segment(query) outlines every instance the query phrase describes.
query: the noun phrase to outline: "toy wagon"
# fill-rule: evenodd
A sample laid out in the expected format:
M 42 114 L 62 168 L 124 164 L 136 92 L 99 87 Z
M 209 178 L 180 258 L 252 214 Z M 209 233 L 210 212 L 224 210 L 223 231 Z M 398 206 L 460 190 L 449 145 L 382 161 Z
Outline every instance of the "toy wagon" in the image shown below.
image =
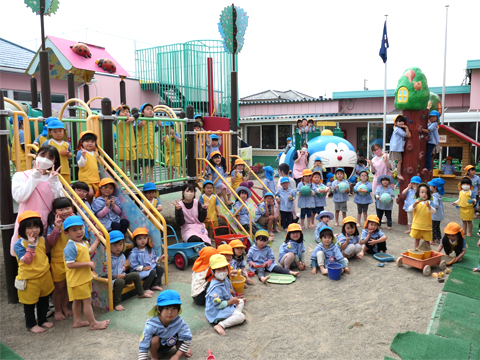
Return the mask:
M 229 244 L 233 240 L 240 240 L 245 247 L 246 245 L 246 249 L 247 253 L 249 249 L 253 244 L 252 242 L 247 235 L 239 234 L 235 234 L 231 232 L 231 229 L 225 216 L 219 215 L 224 220 L 227 225 L 219 226 L 214 228 L 213 222 L 209 219 L 207 219 L 211 221 L 213 231 L 213 235 L 216 247 L 222 244 Z M 222 235 L 216 235 L 216 231 L 221 228 L 228 229 L 228 234 Z
M 199 257 L 198 256 L 199 251 L 206 245 L 202 242 L 195 242 L 179 243 L 176 233 L 171 226 L 167 225 L 168 228 L 172 229 L 174 235 L 167 235 L 167 238 L 171 237 L 175 237 L 177 244 L 169 245 L 167 251 L 168 255 L 169 263 L 174 262 L 176 267 L 181 270 L 185 270 L 188 266 L 188 259 Z
M 431 266 L 435 265 L 439 266 L 440 270 L 444 270 L 446 267 L 446 261 L 441 259 L 443 254 L 438 252 L 432 251 L 430 257 L 426 259 L 419 259 L 409 256 L 408 251 L 401 254 L 402 256 L 397 259 L 397 266 L 401 267 L 405 264 L 420 269 L 422 269 L 425 276 L 429 276 L 431 273 Z

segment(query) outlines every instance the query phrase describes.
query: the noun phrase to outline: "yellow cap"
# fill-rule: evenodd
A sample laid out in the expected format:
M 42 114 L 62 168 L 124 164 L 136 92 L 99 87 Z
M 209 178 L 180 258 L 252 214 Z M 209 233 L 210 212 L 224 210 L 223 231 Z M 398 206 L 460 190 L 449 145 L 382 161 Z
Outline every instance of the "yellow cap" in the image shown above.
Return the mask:
M 459 233 L 459 231 L 462 235 L 463 238 L 464 236 L 463 229 L 457 223 L 451 222 L 445 227 L 444 232 L 446 234 L 451 235 L 455 235 Z
M 472 166 L 474 165 L 468 165 L 464 168 L 464 172 L 465 170 L 466 172 L 471 169 L 476 167 Z
M 244 165 L 245 164 L 243 160 L 241 159 L 236 159 L 234 163 L 234 166 L 240 165 Z
M 233 255 L 233 251 L 231 246 L 227 244 L 221 244 L 217 249 L 220 255 L 221 254 L 226 254 Z
M 293 223 L 289 225 L 287 229 L 287 233 L 292 232 L 298 231 L 302 232 L 302 229 L 300 225 L 295 223 Z
M 364 225 L 364 228 L 368 228 L 367 227 L 369 221 L 379 224 L 377 225 L 380 225 L 380 221 L 378 217 L 375 215 L 369 215 L 367 218 L 367 220 Z
M 139 228 L 135 229 L 132 235 L 133 239 L 134 238 L 139 235 L 149 235 L 148 232 L 149 231 L 145 228 Z
M 213 270 L 225 267 L 229 267 L 229 264 L 224 256 L 220 254 L 215 254 L 210 257 L 209 264 L 210 268 Z
M 210 158 L 212 158 L 216 155 L 220 155 L 221 157 L 221 153 L 218 151 L 212 151 L 214 152 L 210 153 Z
M 310 176 L 312 175 L 312 171 L 309 169 L 304 169 L 302 172 L 302 177 L 305 176 Z
M 357 224 L 356 220 L 355 218 L 351 216 L 347 216 L 347 217 L 343 219 L 342 224 L 344 224 L 352 222 L 356 224 Z
M 103 178 L 100 182 L 98 186 L 99 188 L 108 184 L 113 184 L 116 189 L 116 184 L 114 180 L 110 178 L 106 177 L 108 178 Z M 95 197 L 99 197 L 101 194 L 100 189 L 96 191 Z
M 244 245 L 243 245 L 242 241 L 236 239 L 234 240 L 233 240 L 228 244 L 232 249 L 237 248 L 244 248 L 245 250 L 246 246 Z
M 268 238 L 269 238 L 269 234 L 268 231 L 264 230 L 260 230 L 255 233 L 255 238 L 259 237 L 260 236 L 264 236 Z

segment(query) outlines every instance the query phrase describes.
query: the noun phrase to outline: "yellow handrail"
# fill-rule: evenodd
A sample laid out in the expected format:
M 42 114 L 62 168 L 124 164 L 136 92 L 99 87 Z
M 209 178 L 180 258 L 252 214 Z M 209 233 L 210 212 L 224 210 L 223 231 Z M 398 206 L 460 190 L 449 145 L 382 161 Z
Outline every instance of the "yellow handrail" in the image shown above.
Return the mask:
M 104 98 L 100 96 L 95 96 L 97 97 L 94 97 L 88 100 L 86 104 L 89 108 L 90 107 L 90 103 L 94 101 L 95 100 L 101 100 Z M 113 105 L 112 106 L 113 108 Z
M 231 133 L 228 131 L 198 131 L 195 135 L 195 158 L 204 158 L 206 154 L 206 140 L 207 136 L 209 136 L 213 134 L 221 136 L 222 140 L 221 148 L 226 162 L 227 169 L 227 173 L 231 173 L 231 154 L 230 156 L 231 150 Z M 200 146 L 201 153 L 197 154 L 199 148 L 198 144 L 200 144 L 202 143 L 205 145 L 202 147 Z M 197 168 L 197 173 L 204 168 L 201 167 L 202 164 L 198 164 L 201 166 Z
M 85 110 L 89 116 L 92 115 L 92 112 L 88 105 L 83 101 L 81 99 L 73 98 L 68 100 L 62 105 L 62 107 L 59 112 L 59 120 L 62 120 L 63 116 L 63 114 L 68 104 L 72 103 L 78 103 L 83 106 Z
M 249 165 L 244 162 L 244 164 L 243 165 L 248 169 L 251 174 L 253 174 L 256 179 L 257 179 L 267 192 L 271 191 L 270 190 L 257 175 L 249 166 Z M 235 155 L 232 155 L 229 157 L 241 159 L 239 156 Z

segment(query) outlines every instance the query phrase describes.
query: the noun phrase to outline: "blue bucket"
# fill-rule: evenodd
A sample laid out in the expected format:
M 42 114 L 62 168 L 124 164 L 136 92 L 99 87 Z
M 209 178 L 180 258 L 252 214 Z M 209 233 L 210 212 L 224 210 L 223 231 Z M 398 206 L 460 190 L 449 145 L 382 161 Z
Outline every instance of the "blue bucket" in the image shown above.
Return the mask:
M 331 264 L 327 264 L 328 274 L 329 279 L 334 280 L 340 280 L 342 272 L 342 265 L 337 263 L 329 263 Z

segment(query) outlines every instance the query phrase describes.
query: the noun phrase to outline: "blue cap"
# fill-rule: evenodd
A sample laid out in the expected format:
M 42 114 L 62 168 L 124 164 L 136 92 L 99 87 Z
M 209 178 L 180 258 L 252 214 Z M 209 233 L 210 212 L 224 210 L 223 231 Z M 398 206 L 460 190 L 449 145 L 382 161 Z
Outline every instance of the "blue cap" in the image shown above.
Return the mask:
M 289 183 L 289 178 L 287 177 L 283 177 L 280 179 L 280 183 L 282 184 L 285 183 Z
M 324 231 L 325 230 L 329 230 L 333 232 L 333 229 L 330 227 L 327 226 L 323 227 L 320 231 L 320 233 Z
M 273 173 L 274 171 L 272 167 L 270 166 L 266 166 L 262 168 L 264 169 L 263 170 L 266 172 L 268 172 Z
M 207 184 L 211 184 L 212 186 L 214 185 L 212 181 L 208 180 L 207 180 L 203 182 L 202 187 L 204 188 Z
M 316 157 L 314 161 L 322 161 L 320 157 Z
M 44 123 L 43 129 L 41 135 L 45 137 L 48 135 L 48 126 L 45 124 Z
M 120 241 L 120 240 L 124 240 L 125 236 L 124 235 L 121 231 L 117 230 L 112 230 L 114 231 L 109 232 L 110 239 L 110 243 L 114 243 Z
M 439 178 L 434 178 L 427 184 L 438 188 L 438 192 L 440 195 L 444 195 L 445 194 L 445 190 L 444 188 L 445 182 L 443 179 Z
M 336 169 L 335 172 L 336 173 L 339 171 L 343 171 L 341 172 L 345 173 L 345 170 L 342 168 L 340 167 Z
M 267 192 L 264 196 L 264 198 L 268 196 L 270 196 L 274 197 L 274 194 L 271 192 Z
M 284 152 L 279 152 L 278 156 L 281 156 L 283 153 Z
M 420 177 L 419 176 L 415 176 L 411 178 L 410 183 L 419 184 L 422 182 Z
M 140 108 L 140 112 L 142 112 L 146 106 L 151 106 L 153 109 L 153 105 L 150 103 L 144 103 Z
M 48 125 L 52 120 L 59 120 L 58 118 L 54 117 L 49 117 L 43 122 Z
M 354 176 L 351 176 L 348 181 L 350 181 L 348 182 L 352 184 L 356 183 L 356 180 Z
M 334 174 L 329 172 L 326 177 L 328 178 L 326 179 L 332 178 L 330 177 L 334 177 Z
M 429 115 L 429 117 L 432 116 L 437 116 L 439 119 L 440 115 L 439 112 L 436 110 L 432 110 Z
M 82 226 L 84 225 L 83 221 L 81 217 L 77 215 L 73 215 L 64 220 L 63 225 L 63 229 L 66 230 L 70 227 L 73 226 Z
M 170 290 L 165 290 L 160 293 L 157 299 L 156 305 L 159 306 L 165 306 L 179 304 L 177 305 L 182 305 L 182 304 L 179 293 L 176 291 L 172 290 L 168 289 Z
M 18 116 L 18 122 L 23 122 L 23 117 L 19 115 Z M 10 124 L 13 125 L 13 117 L 12 115 L 9 119 Z
M 210 135 L 211 140 L 216 140 L 214 139 L 218 140 L 218 136 L 215 134 L 211 134 L 213 135 Z
M 61 121 L 57 119 L 53 119 L 55 120 L 51 120 L 48 124 L 48 130 L 57 129 L 65 129 L 65 124 Z
M 293 138 L 289 137 L 285 140 L 288 141 L 292 141 L 292 139 Z
M 155 184 L 150 182 L 148 182 L 144 184 L 143 189 L 144 192 L 147 191 L 157 190 Z
M 194 117 L 194 119 L 201 118 L 203 119 L 203 116 L 200 114 L 196 114 Z

